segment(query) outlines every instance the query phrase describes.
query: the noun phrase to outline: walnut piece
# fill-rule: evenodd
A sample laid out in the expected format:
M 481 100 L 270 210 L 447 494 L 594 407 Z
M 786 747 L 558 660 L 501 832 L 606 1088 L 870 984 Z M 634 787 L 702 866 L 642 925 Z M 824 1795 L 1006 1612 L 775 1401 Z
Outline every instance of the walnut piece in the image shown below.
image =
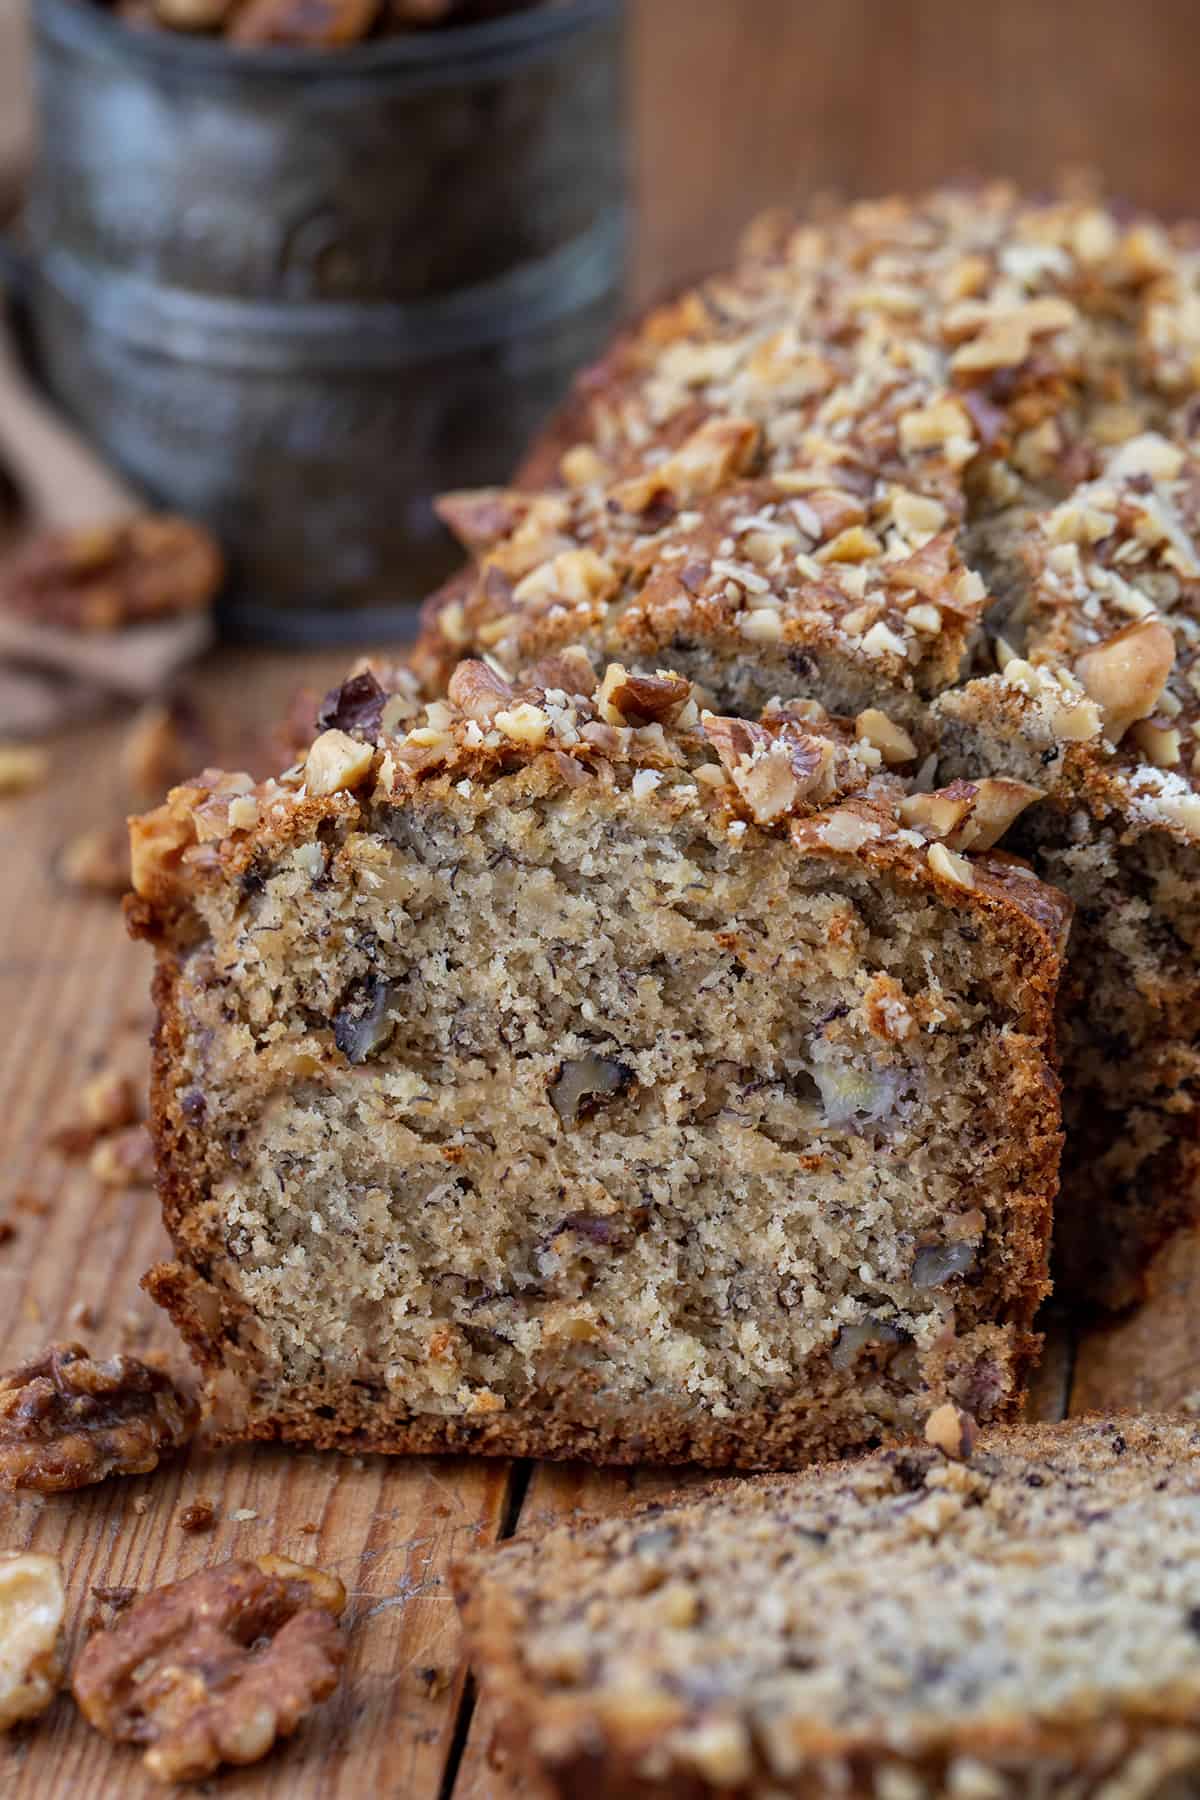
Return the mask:
M 947 1402 L 935 1408 L 926 1421 L 924 1435 L 927 1442 L 954 1460 L 967 1460 L 971 1455 L 977 1438 L 977 1425 L 972 1415 Z
M 43 624 L 84 632 L 106 631 L 199 610 L 211 603 L 224 576 L 220 551 L 207 531 L 184 519 L 167 515 L 145 515 L 122 521 L 43 534 L 6 561 L 0 581 L 0 606 Z
M 93 1178 L 106 1187 L 121 1189 L 132 1187 L 153 1185 L 155 1176 L 153 1144 L 147 1128 L 139 1123 L 108 1132 L 94 1145 L 89 1158 L 89 1171 Z
M 448 697 L 466 717 L 484 726 L 490 726 L 498 713 L 508 708 L 516 696 L 512 684 L 482 661 L 466 660 L 457 665 L 448 683 Z
M 0 1731 L 41 1714 L 51 1702 L 61 1680 L 60 1635 L 64 1610 L 64 1591 L 59 1564 L 49 1556 L 25 1552 L 0 1553 Z
M 702 729 L 757 823 L 770 823 L 802 804 L 823 804 L 835 793 L 833 746 L 829 740 L 814 737 L 794 727 L 775 736 L 757 723 L 705 713 L 701 717 Z
M 122 825 L 96 827 L 75 835 L 63 844 L 55 860 L 54 871 L 61 882 L 72 889 L 94 894 L 122 896 L 131 886 L 129 838 L 128 827 Z
M 868 708 L 858 714 L 855 723 L 856 737 L 879 751 L 884 763 L 890 766 L 913 760 L 917 757 L 917 747 L 908 733 L 879 709 Z
M 372 747 L 359 741 L 339 729 L 329 729 L 316 738 L 308 753 L 305 774 L 308 790 L 313 796 L 326 796 L 342 790 L 352 789 L 362 784 L 370 773 L 373 756 Z
M 179 1389 L 166 1374 L 123 1354 L 103 1363 L 93 1361 L 79 1344 L 52 1345 L 42 1356 L 0 1377 L 0 1490 L 68 1491 L 100 1481 L 112 1474 L 143 1473 L 156 1467 L 162 1455 L 188 1441 L 198 1421 L 198 1409 L 192 1397 Z
M 144 1745 L 146 1770 L 165 1782 L 206 1777 L 222 1763 L 247 1764 L 263 1758 L 278 1738 L 290 1735 L 315 1704 L 334 1690 L 345 1651 L 336 1622 L 345 1605 L 345 1590 L 334 1577 L 276 1556 L 258 1563 L 231 1561 L 151 1592 L 125 1612 L 111 1628 L 93 1635 L 78 1658 L 72 1683 L 75 1697 L 88 1722 L 110 1740 Z
M 1152 714 L 1171 673 L 1175 658 L 1175 641 L 1169 626 L 1155 614 L 1139 619 L 1080 657 L 1076 667 L 1077 676 L 1090 698 L 1102 709 L 1105 735 L 1117 744 L 1131 724 Z
M 50 760 L 46 752 L 35 746 L 7 743 L 0 745 L 0 795 L 16 794 L 43 784 L 49 774 Z
M 652 723 L 673 723 L 691 697 L 691 683 L 684 677 L 664 671 L 653 676 L 631 673 L 618 663 L 608 665 L 597 695 L 597 704 L 602 720 L 617 726 L 628 724 L 636 727 Z

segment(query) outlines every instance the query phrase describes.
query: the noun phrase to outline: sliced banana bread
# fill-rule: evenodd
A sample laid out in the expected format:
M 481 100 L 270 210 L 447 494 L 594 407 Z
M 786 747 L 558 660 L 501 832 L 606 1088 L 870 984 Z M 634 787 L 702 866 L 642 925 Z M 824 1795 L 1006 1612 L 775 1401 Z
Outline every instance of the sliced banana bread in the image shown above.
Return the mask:
M 589 376 L 519 489 L 447 497 L 445 515 L 474 557 L 470 570 L 428 605 L 415 667 L 436 692 L 459 656 L 487 652 L 503 669 L 574 637 L 637 669 L 665 662 L 703 683 L 720 710 L 753 716 L 769 697 L 813 697 L 835 710 L 883 709 L 922 757 L 943 750 L 934 781 L 1016 778 L 1050 797 L 1023 817 L 1013 844 L 1077 901 L 1078 921 L 1062 1024 L 1067 1125 L 1059 1267 L 1070 1292 L 1118 1306 L 1136 1297 L 1145 1263 L 1167 1232 L 1200 1216 L 1200 983 L 1197 978 L 1195 793 L 1200 769 L 1200 466 L 1195 455 L 1200 383 L 1200 269 L 1194 227 L 1170 228 L 1088 202 L 1034 204 L 998 186 L 859 205 L 815 222 L 755 231 L 738 266 L 652 314 Z M 1044 685 L 1035 707 L 1004 701 L 1007 723 L 972 740 L 966 724 L 980 700 L 960 685 L 1016 659 Z M 1044 708 L 1072 718 L 1046 740 Z
M 454 1573 L 472 1656 L 508 1739 L 551 1794 L 578 1800 L 785 1800 L 941 1800 L 1023 1800 L 1032 1794 L 1131 1800 L 1194 1792 L 1200 1764 L 1200 1426 L 1146 1417 L 984 1433 L 966 1463 L 923 1445 L 795 1474 L 724 1483 L 620 1516 L 563 1525 L 468 1558 Z
M 811 703 L 770 707 L 757 723 L 706 713 L 678 674 L 597 673 L 574 651 L 510 683 L 482 662 L 459 665 L 448 698 L 413 719 L 411 699 L 363 671 L 325 709 L 333 724 L 278 782 L 210 774 L 134 825 L 135 928 L 155 941 L 159 968 L 153 1111 L 167 1223 L 179 1258 L 149 1280 L 189 1338 L 233 1432 L 337 1445 L 779 1466 L 915 1429 L 933 1401 L 950 1397 L 988 1419 L 1012 1415 L 1035 1342 L 1060 1139 L 1051 1018 L 1068 905 L 1018 862 L 986 849 L 1024 798 L 1007 782 L 982 783 L 959 810 L 958 850 L 905 822 L 906 786 L 883 714 L 845 724 Z

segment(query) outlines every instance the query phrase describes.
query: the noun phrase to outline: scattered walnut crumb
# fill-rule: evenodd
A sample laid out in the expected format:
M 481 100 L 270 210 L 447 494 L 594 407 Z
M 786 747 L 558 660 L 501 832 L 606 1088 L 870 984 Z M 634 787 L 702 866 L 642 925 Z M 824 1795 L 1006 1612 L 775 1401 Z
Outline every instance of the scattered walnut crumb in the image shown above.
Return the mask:
M 79 1095 L 80 1112 L 85 1123 L 104 1131 L 114 1131 L 133 1123 L 139 1114 L 133 1085 L 128 1076 L 110 1065 L 101 1069 L 84 1084 Z
M 152 1141 L 146 1128 L 141 1124 L 128 1127 L 104 1137 L 93 1148 L 89 1161 L 89 1170 L 93 1177 L 105 1186 L 119 1188 L 153 1184 L 155 1171 Z
M 13 1240 L 17 1234 L 17 1227 L 9 1220 L 0 1218 L 0 1246 Z
M 75 1301 L 68 1311 L 67 1320 L 70 1325 L 76 1329 L 91 1330 L 95 1328 L 98 1322 L 98 1317 L 92 1306 L 84 1301 Z
M 320 1526 L 313 1522 L 306 1522 L 300 1525 L 299 1529 L 302 1534 L 309 1535 L 318 1535 L 320 1530 Z
M 118 1612 L 125 1610 L 137 1596 L 138 1590 L 131 1586 L 115 1586 L 93 1585 L 91 1592 L 100 1603 L 110 1607 Z
M 136 1516 L 141 1517 L 145 1515 L 149 1508 L 150 1502 L 148 1496 L 137 1496 L 132 1503 L 132 1510 Z
M 142 1744 L 147 1772 L 164 1781 L 200 1780 L 225 1762 L 245 1764 L 259 1760 L 335 1687 L 345 1650 L 336 1622 L 346 1604 L 343 1585 L 327 1573 L 272 1556 L 259 1563 L 231 1561 L 151 1592 L 85 1645 L 76 1665 L 72 1691 L 87 1721 L 110 1740 Z
M 185 1531 L 195 1533 L 204 1532 L 213 1528 L 217 1515 L 213 1502 L 205 1498 L 201 1498 L 181 1508 L 177 1516 L 180 1527 Z
M 50 762 L 46 751 L 35 747 L 11 743 L 0 743 L 0 796 L 13 795 L 24 792 L 45 782 L 49 774 Z
M 233 1511 L 230 1516 L 232 1520 L 239 1523 L 257 1520 L 259 1514 L 255 1509 L 247 1508 L 238 1508 Z
M 924 1435 L 927 1442 L 952 1459 L 958 1461 L 968 1460 L 973 1452 L 977 1435 L 977 1425 L 972 1415 L 947 1402 L 935 1408 L 926 1422 Z
M 451 1672 L 443 1667 L 432 1665 L 413 1667 L 412 1673 L 414 1684 L 421 1695 L 428 1699 L 435 1699 L 449 1688 L 451 1681 Z
M 137 1344 L 143 1343 L 149 1335 L 151 1328 L 150 1321 L 133 1311 L 126 1311 L 121 1317 L 118 1327 L 118 1335 L 122 1345 Z
M 89 829 L 70 838 L 61 846 L 54 863 L 55 874 L 62 883 L 75 890 L 114 896 L 123 895 L 131 885 L 128 833 L 124 825 L 113 824 Z

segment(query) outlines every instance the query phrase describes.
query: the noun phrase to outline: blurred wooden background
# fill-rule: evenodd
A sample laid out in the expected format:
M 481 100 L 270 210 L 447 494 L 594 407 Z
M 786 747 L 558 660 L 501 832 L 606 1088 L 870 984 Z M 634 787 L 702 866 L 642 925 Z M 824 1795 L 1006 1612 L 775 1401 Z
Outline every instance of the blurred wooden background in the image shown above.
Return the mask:
M 635 303 L 723 260 L 744 221 L 759 208 L 823 191 L 866 195 L 971 174 L 1007 173 L 1038 189 L 1062 169 L 1092 168 L 1121 196 L 1174 213 L 1200 208 L 1193 189 L 1200 160 L 1200 17 L 1192 0 L 1009 0 L 987 7 L 956 0 L 629 0 L 639 216 L 632 294 Z M 0 0 L 0 169 L 24 139 L 25 77 L 20 45 L 23 0 Z

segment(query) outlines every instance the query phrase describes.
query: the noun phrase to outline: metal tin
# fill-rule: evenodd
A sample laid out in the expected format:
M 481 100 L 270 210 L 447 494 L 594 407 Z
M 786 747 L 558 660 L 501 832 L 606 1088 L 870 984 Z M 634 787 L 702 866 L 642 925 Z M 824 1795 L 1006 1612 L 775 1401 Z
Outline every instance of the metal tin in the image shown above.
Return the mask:
M 473 26 L 325 52 L 233 47 L 128 28 L 88 0 L 35 0 L 33 12 L 41 143 L 27 211 L 30 316 L 35 350 L 51 390 L 123 471 L 164 503 L 210 523 L 227 546 L 235 572 L 225 622 L 259 637 L 314 641 L 381 636 L 411 619 L 410 605 L 442 577 L 454 556 L 429 507 L 443 488 L 503 479 L 578 367 L 601 346 L 617 311 L 625 234 L 620 0 L 569 0 Z

